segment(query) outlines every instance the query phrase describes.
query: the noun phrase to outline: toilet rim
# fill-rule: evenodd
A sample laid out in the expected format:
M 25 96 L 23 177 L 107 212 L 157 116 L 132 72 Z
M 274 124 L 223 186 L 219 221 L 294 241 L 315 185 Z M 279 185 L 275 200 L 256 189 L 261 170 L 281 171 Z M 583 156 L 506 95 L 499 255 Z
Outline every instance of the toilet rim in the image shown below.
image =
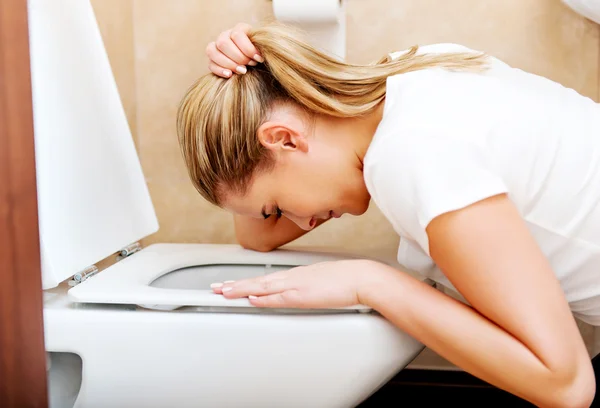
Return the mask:
M 257 308 L 246 299 L 228 299 L 214 293 L 209 289 L 174 289 L 153 287 L 149 285 L 162 276 L 180 269 L 197 266 L 222 265 L 281 265 L 298 266 L 321 262 L 348 259 L 365 259 L 354 255 L 315 251 L 304 251 L 281 249 L 266 253 L 247 250 L 236 245 L 216 244 L 153 244 L 131 256 L 122 260 L 68 290 L 68 296 L 71 301 L 78 303 L 123 304 L 170 309 L 187 306 L 203 306 L 225 308 Z M 373 309 L 364 305 L 356 305 L 348 307 L 327 309 L 331 313 L 354 310 L 358 312 L 369 312 Z

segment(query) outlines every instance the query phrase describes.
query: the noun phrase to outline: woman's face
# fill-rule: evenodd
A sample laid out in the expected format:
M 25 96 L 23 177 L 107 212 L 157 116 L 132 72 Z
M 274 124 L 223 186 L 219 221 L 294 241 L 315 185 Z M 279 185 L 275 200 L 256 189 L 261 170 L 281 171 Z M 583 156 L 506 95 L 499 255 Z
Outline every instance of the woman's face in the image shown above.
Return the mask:
M 364 142 L 364 138 L 357 134 L 363 127 L 349 119 L 343 119 L 319 117 L 309 120 L 304 113 L 292 106 L 280 106 L 274 110 L 267 121 L 259 128 L 258 135 L 260 141 L 273 155 L 275 162 L 274 167 L 269 170 L 255 174 L 245 195 L 227 194 L 224 204 L 225 208 L 239 215 L 262 218 L 266 215 L 276 216 L 279 212 L 305 230 L 313 229 L 318 219 L 337 218 L 344 214 L 360 215 L 366 211 L 369 205 L 370 197 L 364 182 L 362 170 L 362 160 L 368 146 L 368 141 Z

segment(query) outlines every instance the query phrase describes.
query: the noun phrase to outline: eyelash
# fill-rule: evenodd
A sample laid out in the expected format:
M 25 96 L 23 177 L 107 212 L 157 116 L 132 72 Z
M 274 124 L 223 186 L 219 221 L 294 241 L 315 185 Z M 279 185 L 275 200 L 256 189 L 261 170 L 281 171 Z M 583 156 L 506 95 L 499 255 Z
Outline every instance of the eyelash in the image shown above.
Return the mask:
M 281 218 L 282 214 L 282 213 L 281 209 L 277 207 L 276 209 L 276 213 L 275 214 L 278 219 Z M 274 214 L 266 214 L 265 216 L 264 214 L 264 219 L 270 218 L 269 217 Z

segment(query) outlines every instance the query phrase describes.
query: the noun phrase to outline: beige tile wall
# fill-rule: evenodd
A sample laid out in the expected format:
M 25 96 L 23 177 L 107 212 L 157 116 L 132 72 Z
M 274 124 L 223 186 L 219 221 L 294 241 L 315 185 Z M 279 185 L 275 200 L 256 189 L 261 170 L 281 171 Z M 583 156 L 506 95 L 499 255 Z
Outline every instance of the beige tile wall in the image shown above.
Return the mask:
M 174 124 L 177 105 L 183 93 L 195 78 L 208 71 L 203 47 L 221 31 L 241 21 L 257 24 L 272 17 L 270 0 L 92 0 L 102 32 L 160 222 L 160 231 L 146 240 L 145 245 L 156 241 L 234 243 L 231 215 L 207 204 L 193 189 L 187 178 L 177 145 Z M 385 53 L 414 45 L 438 42 L 455 42 L 488 52 L 517 67 L 546 76 L 597 100 L 600 96 L 600 30 L 598 26 L 577 15 L 557 0 L 504 0 L 500 1 L 464 0 L 347 0 L 348 61 L 367 62 L 380 58 Z M 394 255 L 399 240 L 377 208 L 372 207 L 364 217 L 345 218 L 327 224 L 297 241 L 295 245 L 327 245 L 367 253 Z
M 230 215 L 205 203 L 190 185 L 178 149 L 174 127 L 175 113 L 180 97 L 194 79 L 207 71 L 203 47 L 222 30 L 242 21 L 256 24 L 273 17 L 269 0 L 223 0 L 218 2 L 194 0 L 92 0 L 94 6 L 142 162 L 161 226 L 160 231 L 144 242 L 177 241 L 232 243 L 234 238 Z M 598 26 L 578 16 L 558 0 L 505 0 L 498 2 L 475 0 L 348 0 L 348 60 L 355 62 L 372 61 L 391 51 L 433 42 L 457 42 L 493 54 L 518 67 L 549 77 L 597 100 L 600 88 L 598 66 L 600 45 Z M 295 245 L 328 245 L 355 251 L 393 255 L 399 240 L 379 211 L 373 206 L 364 217 L 346 217 L 327 224 L 297 241 Z
M 93 0 L 92 3 L 114 74 L 130 127 L 137 143 L 137 114 L 134 64 L 135 56 L 134 48 L 132 2 L 127 0 Z

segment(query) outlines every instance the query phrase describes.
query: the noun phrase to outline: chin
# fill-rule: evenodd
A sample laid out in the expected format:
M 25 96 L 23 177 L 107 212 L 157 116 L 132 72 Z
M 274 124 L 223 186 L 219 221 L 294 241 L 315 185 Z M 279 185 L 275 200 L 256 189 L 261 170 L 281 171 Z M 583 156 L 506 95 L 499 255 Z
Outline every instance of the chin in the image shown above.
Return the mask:
M 359 216 L 363 214 L 368 210 L 371 201 L 371 197 L 364 183 L 360 188 L 356 188 L 349 194 L 344 197 L 339 197 L 342 198 L 338 201 L 348 204 L 347 205 L 342 206 L 346 208 L 340 208 L 338 209 L 344 213 L 349 214 L 353 216 Z
M 354 216 L 359 216 L 367 212 L 368 209 L 371 201 L 369 194 L 364 201 L 358 206 L 352 209 L 354 210 L 347 212 L 350 214 Z

